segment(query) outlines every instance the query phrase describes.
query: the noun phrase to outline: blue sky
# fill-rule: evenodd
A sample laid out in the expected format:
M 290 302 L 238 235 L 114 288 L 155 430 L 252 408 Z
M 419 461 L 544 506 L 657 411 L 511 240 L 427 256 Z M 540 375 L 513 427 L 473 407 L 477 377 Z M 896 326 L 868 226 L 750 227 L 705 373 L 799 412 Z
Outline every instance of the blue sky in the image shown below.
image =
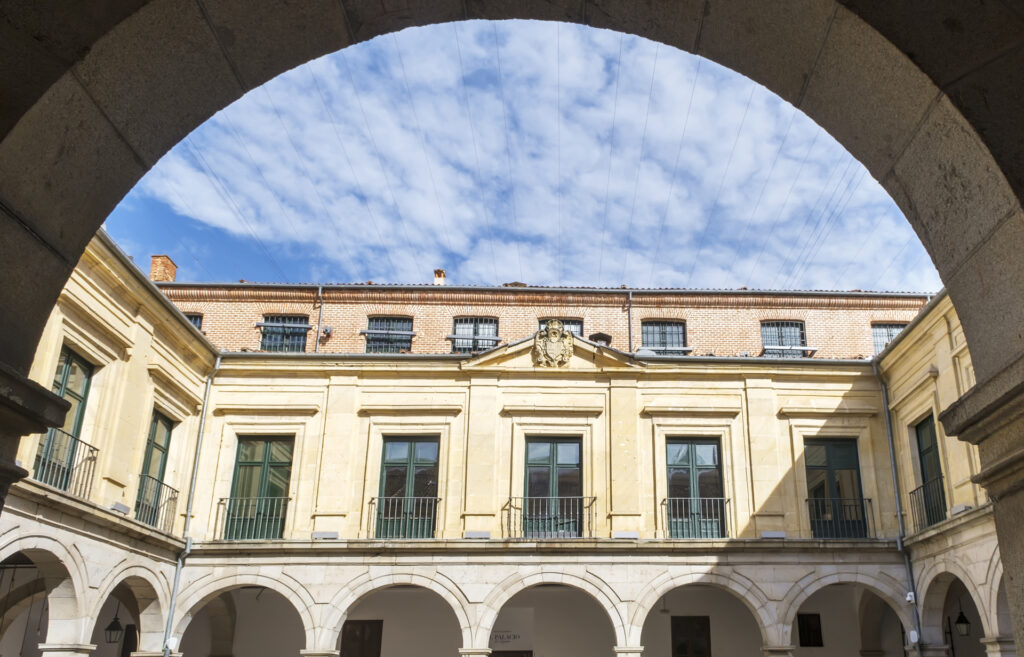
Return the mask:
M 152 253 L 168 253 L 179 266 L 179 281 L 430 282 L 435 267 L 446 268 L 451 283 L 496 284 L 512 281 L 557 285 L 937 290 L 942 285 L 925 251 L 895 204 L 859 163 L 811 120 L 761 86 L 717 64 L 643 39 L 576 25 L 524 21 L 472 22 L 409 29 L 328 55 L 279 76 L 215 115 L 163 157 L 111 214 L 105 228 L 144 267 Z

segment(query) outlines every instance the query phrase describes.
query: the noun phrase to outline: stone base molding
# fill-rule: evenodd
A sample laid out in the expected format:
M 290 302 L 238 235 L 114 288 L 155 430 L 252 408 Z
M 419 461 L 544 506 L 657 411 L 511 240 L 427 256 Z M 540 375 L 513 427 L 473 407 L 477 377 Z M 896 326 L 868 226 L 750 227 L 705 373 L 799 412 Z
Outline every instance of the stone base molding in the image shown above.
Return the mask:
M 919 648 L 921 657 L 949 657 L 950 653 L 950 647 L 947 645 L 937 645 L 933 644 L 929 645 L 921 644 Z
M 164 657 L 164 653 L 161 651 L 138 651 L 130 653 L 130 657 Z M 170 657 L 183 657 L 183 653 L 174 652 L 169 653 Z
M 793 651 L 795 650 L 795 646 L 763 646 L 762 650 L 764 657 L 793 657 Z
M 41 657 L 89 657 L 97 647 L 95 644 L 40 644 Z
M 1012 637 L 995 636 L 993 637 L 985 637 L 979 640 L 984 646 L 986 650 L 986 654 L 991 657 L 1016 657 L 1017 653 L 1014 641 Z
M 300 650 L 299 653 L 301 657 L 339 657 L 341 651 L 337 650 Z
M 492 651 L 490 648 L 459 648 L 459 656 L 468 656 L 473 657 L 477 656 L 482 657 L 486 657 L 490 655 Z
M 615 654 L 619 657 L 642 657 L 643 651 L 643 646 L 615 646 L 613 649 Z

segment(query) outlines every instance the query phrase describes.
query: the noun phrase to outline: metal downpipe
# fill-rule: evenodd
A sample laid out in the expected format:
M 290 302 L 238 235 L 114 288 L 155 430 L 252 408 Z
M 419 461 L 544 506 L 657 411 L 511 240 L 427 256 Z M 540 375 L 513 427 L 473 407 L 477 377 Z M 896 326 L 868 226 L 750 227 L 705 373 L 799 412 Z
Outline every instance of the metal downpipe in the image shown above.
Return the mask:
M 898 472 L 896 460 L 887 385 L 878 368 L 877 360 L 872 360 L 872 368 L 881 388 L 885 424 L 896 508 L 898 525 L 897 548 L 903 557 L 910 590 L 913 596 L 913 616 L 918 639 L 914 644 L 915 650 L 918 657 L 922 657 L 921 641 L 923 637 L 913 568 L 909 553 L 904 546 L 905 528 L 903 514 L 903 508 L 900 493 Z
M 163 657 L 170 657 L 171 653 L 170 641 L 173 628 L 173 621 L 180 584 L 180 579 L 185 560 L 191 551 L 192 540 L 189 534 L 198 474 L 199 461 L 213 379 L 219 371 L 221 363 L 221 356 L 217 355 L 214 367 L 207 378 L 201 410 L 193 461 L 192 473 L 186 509 L 183 532 L 185 547 L 177 558 L 163 641 Z

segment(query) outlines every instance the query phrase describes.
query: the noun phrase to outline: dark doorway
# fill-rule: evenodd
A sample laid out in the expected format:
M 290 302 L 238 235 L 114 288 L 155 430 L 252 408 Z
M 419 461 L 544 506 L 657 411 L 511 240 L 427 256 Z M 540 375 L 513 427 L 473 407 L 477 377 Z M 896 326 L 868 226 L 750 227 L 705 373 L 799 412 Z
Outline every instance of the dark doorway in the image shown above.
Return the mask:
M 710 616 L 672 616 L 671 624 L 672 657 L 711 657 Z
M 343 623 L 340 652 L 347 657 L 380 657 L 381 653 L 383 620 L 350 620 Z

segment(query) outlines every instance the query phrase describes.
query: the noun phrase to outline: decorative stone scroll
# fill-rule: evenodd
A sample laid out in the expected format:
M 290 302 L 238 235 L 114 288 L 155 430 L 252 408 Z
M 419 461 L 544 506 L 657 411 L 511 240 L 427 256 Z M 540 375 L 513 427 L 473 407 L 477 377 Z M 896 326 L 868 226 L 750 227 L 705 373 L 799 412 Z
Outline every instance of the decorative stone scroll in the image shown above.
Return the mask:
M 547 321 L 544 329 L 536 333 L 533 351 L 533 358 L 536 365 L 542 367 L 561 367 L 567 365 L 573 352 L 573 334 L 564 328 L 562 321 L 556 319 L 552 319 Z

